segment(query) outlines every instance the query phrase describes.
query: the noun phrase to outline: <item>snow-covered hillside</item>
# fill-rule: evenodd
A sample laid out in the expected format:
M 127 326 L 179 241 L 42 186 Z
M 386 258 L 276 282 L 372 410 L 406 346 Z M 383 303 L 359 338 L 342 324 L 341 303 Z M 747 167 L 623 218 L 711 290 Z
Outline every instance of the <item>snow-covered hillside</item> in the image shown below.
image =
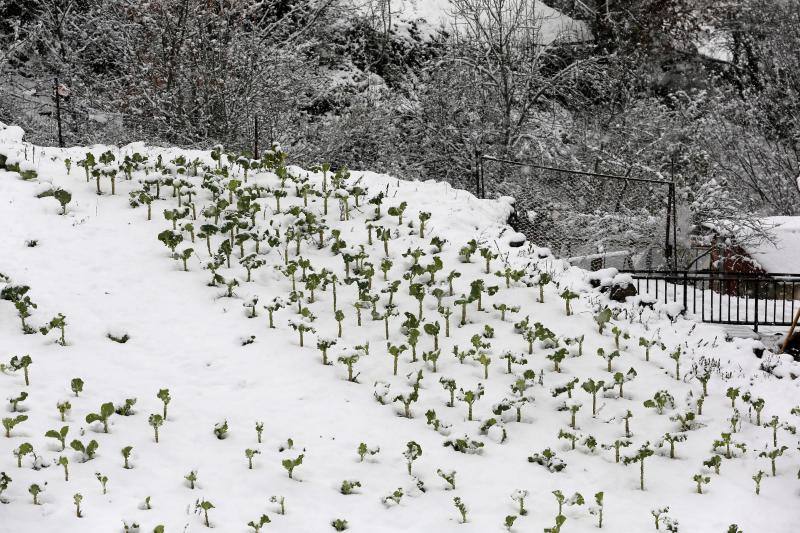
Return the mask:
M 518 237 L 505 224 L 509 200 L 483 200 L 439 182 L 408 182 L 380 174 L 285 167 L 279 151 L 257 161 L 215 153 L 143 146 L 44 148 L 22 142 L 20 129 L 0 130 L 0 164 L 18 170 L 0 170 L 0 363 L 0 388 L 8 437 L 0 437 L 0 469 L 11 481 L 0 481 L 0 533 L 137 531 L 205 532 L 204 501 L 210 527 L 227 532 L 255 531 L 263 514 L 271 521 L 262 531 L 323 532 L 347 525 L 348 531 L 478 532 L 559 530 L 572 533 L 596 531 L 600 516 L 595 494 L 603 492 L 602 527 L 611 532 L 646 532 L 679 527 L 682 532 L 770 532 L 796 532 L 798 485 L 798 364 L 768 351 L 757 359 L 753 341 L 725 342 L 719 329 L 692 322 L 637 296 L 623 304 L 609 301 L 607 287 L 626 280 L 612 271 L 593 274 L 567 265 L 536 246 L 510 247 Z M 97 442 L 92 459 L 79 448 Z M 651 510 L 670 508 L 655 521 Z M 762 470 L 759 496 L 753 477 Z M 63 345 L 57 316 L 64 315 Z
M 586 23 L 576 20 L 537 0 L 531 4 L 534 10 L 534 17 L 538 26 L 538 35 L 541 44 L 548 44 L 558 39 L 569 41 L 584 41 L 590 39 L 591 31 Z M 402 0 L 397 5 L 392 4 L 393 12 L 403 21 L 416 21 L 420 19 L 435 27 L 443 26 L 449 30 L 455 20 L 453 6 L 449 0 Z

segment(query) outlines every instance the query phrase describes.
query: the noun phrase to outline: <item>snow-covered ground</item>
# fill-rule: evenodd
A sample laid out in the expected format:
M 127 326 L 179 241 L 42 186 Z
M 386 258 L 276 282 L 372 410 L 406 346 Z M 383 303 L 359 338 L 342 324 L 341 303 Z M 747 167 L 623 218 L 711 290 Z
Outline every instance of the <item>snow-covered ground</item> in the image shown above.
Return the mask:
M 250 169 L 247 181 L 237 164 L 228 171 L 243 182 L 218 191 L 245 212 L 248 191 L 254 215 L 240 215 L 241 233 L 280 229 L 279 242 L 262 242 L 255 258 L 266 261 L 247 283 L 238 244 L 231 246 L 231 266 L 218 268 L 223 281 L 239 280 L 229 298 L 223 282 L 211 287 L 205 238 L 190 242 L 190 223 L 196 234 L 213 221 L 211 190 L 231 181 L 213 178 L 217 164 L 208 153 L 143 147 L 41 148 L 22 143 L 18 129 L 0 130 L 0 153 L 38 173 L 31 181 L 0 169 L 0 289 L 26 284 L 36 305 L 26 323 L 39 328 L 59 313 L 66 315 L 65 347 L 57 343 L 58 332 L 23 334 L 15 305 L 0 299 L 0 363 L 30 353 L 29 387 L 21 370 L 0 373 L 2 398 L 29 394 L 14 413 L 6 402 L 3 417 L 28 416 L 0 440 L 0 470 L 12 479 L 0 505 L 0 532 L 116 532 L 135 522 L 148 533 L 161 523 L 167 533 L 207 530 L 196 502 L 210 501 L 209 524 L 218 531 L 244 532 L 265 513 L 272 520 L 263 531 L 300 532 L 333 531 L 331 521 L 343 518 L 352 532 L 411 531 L 504 531 L 504 518 L 520 514 L 512 493 L 525 489 L 527 515 L 516 518 L 510 531 L 537 531 L 554 526 L 559 507 L 552 491 L 583 494 L 585 505 L 564 505 L 562 532 L 595 532 L 598 517 L 589 513 L 598 492 L 604 492 L 603 529 L 614 532 L 653 532 L 652 510 L 665 507 L 684 532 L 725 532 L 735 522 L 744 532 L 796 532 L 799 519 L 797 414 L 800 367 L 787 356 L 753 354 L 753 341 L 724 342 L 720 329 L 679 318 L 670 322 L 666 309 L 614 303 L 590 285 L 590 273 L 566 265 L 535 246 L 509 247 L 514 233 L 503 223 L 510 207 L 507 200 L 481 200 L 439 182 L 409 182 L 371 173 L 351 173 L 337 192 L 348 197 L 349 220 L 342 220 L 344 203 L 330 196 L 328 216 L 323 216 L 323 174 L 291 167 L 285 185 L 273 171 Z M 430 291 L 422 299 L 423 324 L 439 323 L 439 357 L 433 370 L 434 337 L 420 327 L 417 362 L 404 350 L 395 377 L 382 319 L 374 320 L 367 303 L 359 328 L 354 306 L 362 280 L 364 298 L 376 297 L 376 313 L 384 313 L 392 280 L 400 283 L 393 300 L 400 315 L 389 319 L 389 343 L 409 346 L 403 322 L 421 309 L 403 276 L 416 270 L 409 250 L 420 249 L 419 264 L 435 272 L 414 275 L 415 288 L 441 289 L 441 307 L 451 309 L 449 337 Z M 183 175 L 194 187 L 195 214 L 177 220 L 178 252 L 188 246 L 187 272 L 156 236 L 173 225 L 162 213 L 178 207 L 170 186 L 162 185 L 148 222 L 144 205 L 131 209 L 128 193 L 177 166 L 169 162 L 179 155 L 201 160 L 199 176 Z M 102 177 L 100 196 L 77 163 L 90 150 L 97 158 L 109 148 L 115 157 L 108 170 L 134 152 L 148 156 L 129 179 L 119 174 L 111 196 L 109 179 Z M 323 366 L 317 340 L 337 337 L 332 285 L 312 291 L 301 279 L 300 258 L 310 261 L 309 274 L 336 274 L 337 308 L 343 311 L 342 336 L 327 354 L 333 365 Z M 280 271 L 286 260 L 299 266 L 295 275 L 300 305 L 316 317 L 299 346 L 297 302 L 276 311 L 272 330 L 264 306 L 277 297 L 289 300 L 293 281 Z M 325 224 L 321 249 L 316 231 L 284 249 L 283 238 L 304 214 L 297 190 L 308 175 L 308 212 Z M 655 454 L 645 460 L 645 490 L 640 490 L 639 464 L 616 464 L 614 451 L 601 446 L 626 441 L 624 415 L 630 410 L 630 439 L 621 456 L 631 456 L 648 441 Z M 759 426 L 743 394 L 764 399 L 761 424 L 779 416 L 777 476 L 760 452 L 774 450 L 772 428 Z M 729 387 L 739 387 L 738 414 L 730 460 L 714 442 L 731 429 Z M 111 415 L 107 434 L 101 422 L 85 422 L 106 401 L 117 407 L 136 397 L 131 416 Z M 471 301 L 462 327 L 460 298 L 478 279 L 499 289 L 482 294 L 483 312 Z M 597 395 L 596 415 L 592 415 L 592 396 L 581 387 L 591 379 L 613 384 L 615 373 L 630 377 L 633 368 L 637 377 Z M 514 325 L 527 316 L 553 332 L 552 340 L 542 328 L 529 355 L 527 342 Z M 567 466 L 554 473 L 527 458 L 549 447 Z M 169 389 L 168 413 L 156 444 L 149 416 L 163 412 L 158 390 Z M 493 254 L 488 275 L 479 250 L 465 263 L 460 250 L 471 240 Z M 485 387 L 470 422 L 458 389 L 473 391 Z M 660 390 L 675 398 L 662 415 L 643 404 Z M 54 197 L 36 198 L 52 186 L 72 192 L 64 216 Z M 95 458 L 86 461 L 68 445 L 74 440 L 99 443 Z M 624 332 L 611 372 L 596 350 L 615 351 L 613 326 Z M 461 453 L 442 444 L 462 438 L 483 443 L 476 453 Z M 410 397 L 419 371 L 423 377 L 407 419 L 398 396 Z M 696 414 L 702 388 L 694 373 L 709 369 L 708 395 Z M 615 314 L 601 335 L 595 317 L 608 304 Z M 678 438 L 674 460 L 658 443 L 667 433 Z M 351 383 L 339 358 L 359 353 Z M 413 441 L 423 453 L 409 468 L 403 453 Z M 45 432 L 67 426 L 66 450 Z M 567 288 L 578 294 L 567 317 L 561 294 Z M 291 480 L 281 462 L 304 455 Z M 439 378 L 456 380 L 454 407 Z M 14 452 L 27 442 L 36 453 L 24 455 L 19 469 Z M 565 403 L 581 402 L 573 430 Z M 662 342 L 646 359 L 640 338 Z M 257 294 L 257 317 L 249 319 L 244 303 Z M 544 287 L 544 303 L 537 302 L 542 272 L 555 279 Z M 371 224 L 389 231 L 388 254 Z M 452 499 L 456 496 L 469 508 L 464 525 Z M 361 482 L 352 495 L 340 493 L 343 480 Z M 572 400 L 554 390 L 576 380 Z M 62 424 L 56 405 L 68 399 L 72 405 Z M 228 438 L 218 440 L 213 429 L 227 420 Z M 563 431 L 580 436 L 574 449 L 558 434 Z M 380 452 L 358 460 L 361 442 Z M 225 243 L 227 233 L 211 237 L 212 253 Z M 670 354 L 681 346 L 679 380 Z M 406 203 L 402 224 L 388 209 Z M 69 389 L 72 378 L 85 382 L 79 397 Z M 425 419 L 429 410 L 442 422 L 437 432 Z M 377 222 L 372 197 L 385 193 Z M 693 475 L 711 479 L 697 495 Z M 35 506 L 28 488 L 34 483 L 43 489 Z M 129 469 L 123 468 L 122 448 L 132 446 Z M 456 472 L 454 490 L 437 472 Z M 720 474 L 702 463 L 721 456 Z M 73 496 L 81 493 L 82 518 L 76 517 Z M 567 350 L 556 373 L 553 358 L 561 347 Z M 431 213 L 421 238 L 419 212 Z M 758 497 L 752 475 L 765 471 Z M 57 462 L 63 455 L 68 460 L 69 482 Z M 285 516 L 270 497 L 285 496 Z M 402 488 L 399 505 L 383 499 Z M 507 371 L 506 350 L 520 361 Z M 255 253 L 253 240 L 243 242 L 245 256 Z M 264 422 L 262 443 L 257 443 L 256 421 Z M 449 296 L 448 273 L 455 271 L 453 297 Z M 501 320 L 501 306 L 520 307 Z M 286 191 L 278 213 L 274 191 Z M 198 472 L 194 490 L 183 477 Z M 96 474 L 109 478 L 105 495 Z M 348 285 L 343 255 L 351 256 Z M 516 281 L 494 275 L 507 268 Z M 684 431 L 675 415 L 690 416 Z M 247 449 L 258 451 L 248 469 Z M 493 414 L 505 399 L 512 408 Z M 122 345 L 107 335 L 131 337 Z M 446 241 L 438 254 L 433 236 Z M 381 262 L 391 260 L 384 282 Z M 354 348 L 369 342 L 368 356 Z M 590 435 L 598 442 L 593 452 L 586 442 Z M 384 405 L 375 398 L 388 388 Z M 460 364 L 455 348 L 468 354 Z M 357 186 L 365 190 L 356 207 Z M 154 168 L 159 154 L 166 168 Z
M 539 1 L 534 1 L 532 5 L 534 10 L 534 17 L 538 26 L 539 44 L 548 44 L 558 39 L 568 41 L 583 41 L 591 39 L 591 32 L 587 24 L 582 21 L 576 20 Z M 444 27 L 450 30 L 455 21 L 455 9 L 449 0 L 401 0 L 400 2 L 392 3 L 391 7 L 394 14 L 400 20 L 399 27 L 402 27 L 402 22 L 416 21 L 422 19 L 433 27 Z

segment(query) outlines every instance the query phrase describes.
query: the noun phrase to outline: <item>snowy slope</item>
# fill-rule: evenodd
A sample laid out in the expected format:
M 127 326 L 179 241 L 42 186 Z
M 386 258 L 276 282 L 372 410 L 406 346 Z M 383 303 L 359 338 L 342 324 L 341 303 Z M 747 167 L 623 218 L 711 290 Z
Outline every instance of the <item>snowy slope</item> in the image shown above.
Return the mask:
M 590 39 L 590 30 L 584 22 L 575 20 L 537 0 L 534 4 L 534 14 L 539 30 L 540 44 L 550 44 L 558 38 L 568 41 L 582 41 Z M 392 5 L 393 13 L 396 9 L 396 16 L 405 21 L 412 21 L 423 19 L 428 23 L 436 27 L 443 26 L 449 29 L 455 20 L 453 15 L 454 9 L 449 0 L 401 0 L 401 2 Z
M 211 287 L 205 241 L 196 239 L 186 272 L 155 236 L 172 225 L 161 213 L 177 205 L 165 185 L 148 222 L 145 207 L 130 208 L 127 193 L 158 173 L 153 166 L 160 153 L 165 164 L 184 151 L 133 146 L 112 149 L 118 163 L 126 153 L 146 153 L 149 161 L 128 180 L 119 176 L 114 197 L 105 178 L 100 196 L 75 163 L 90 149 L 98 157 L 107 147 L 59 149 L 35 147 L 19 142 L 19 132 L 0 131 L 0 151 L 38 170 L 38 178 L 24 182 L 16 172 L 0 171 L 0 272 L 9 278 L 0 287 L 30 285 L 30 297 L 38 305 L 27 322 L 40 327 L 60 312 L 67 316 L 66 347 L 56 343 L 57 333 L 23 335 L 14 305 L 0 299 L 0 361 L 30 353 L 30 386 L 26 387 L 21 370 L 0 375 L 3 398 L 30 392 L 21 406 L 28 418 L 0 440 L 0 469 L 13 479 L 0 507 L 0 533 L 123 531 L 123 520 L 149 533 L 159 523 L 169 532 L 207 530 L 194 507 L 199 498 L 213 502 L 209 522 L 218 531 L 252 531 L 246 524 L 266 513 L 272 521 L 263 531 L 332 531 L 331 520 L 346 519 L 352 532 L 411 531 L 502 531 L 504 518 L 519 511 L 510 495 L 518 489 L 528 490 L 527 515 L 517 518 L 511 531 L 538 531 L 553 526 L 558 508 L 551 491 L 582 492 L 587 504 L 564 507 L 566 532 L 596 531 L 596 517 L 587 513 L 597 491 L 605 492 L 604 530 L 640 532 L 653 531 L 652 509 L 668 506 L 681 531 L 724 532 L 734 522 L 747 532 L 788 532 L 797 530 L 797 436 L 779 428 L 777 444 L 788 446 L 771 478 L 769 460 L 757 455 L 772 446 L 772 430 L 751 424 L 743 398 L 735 400 L 743 421 L 732 439 L 748 446 L 723 462 L 719 476 L 701 463 L 714 455 L 711 443 L 730 427 L 731 401 L 724 395 L 729 386 L 765 399 L 762 417 L 797 424 L 797 364 L 769 353 L 757 360 L 748 342 L 724 343 L 718 329 L 681 319 L 672 324 L 663 313 L 633 304 L 620 305 L 616 325 L 630 333 L 612 370 L 638 372 L 619 399 L 616 387 L 598 395 L 596 416 L 592 416 L 590 395 L 575 386 L 577 432 L 607 444 L 624 437 L 623 414 L 632 411 L 629 455 L 644 442 L 656 443 L 666 432 L 682 433 L 670 416 L 694 409 L 702 387 L 690 374 L 699 358 L 714 362 L 703 411 L 671 460 L 663 447 L 646 461 L 645 491 L 639 490 L 639 465 L 615 464 L 614 450 L 571 448 L 558 431 L 572 431 L 564 393 L 554 398 L 552 390 L 574 378 L 613 381 L 596 349 L 615 350 L 610 324 L 600 335 L 594 317 L 607 298 L 590 288 L 588 272 L 566 266 L 535 247 L 508 248 L 507 201 L 480 200 L 439 182 L 408 182 L 372 173 L 353 173 L 343 187 L 350 190 L 351 220 L 341 221 L 339 203 L 331 197 L 324 248 L 316 248 L 317 235 L 302 243 L 301 253 L 319 274 L 324 268 L 338 274 L 338 308 L 344 311 L 343 336 L 328 352 L 333 365 L 322 366 L 318 337 L 336 337 L 331 288 L 317 291 L 313 304 L 297 272 L 297 284 L 316 319 L 303 347 L 287 322 L 298 318 L 294 303 L 276 312 L 272 330 L 263 306 L 276 296 L 288 299 L 292 281 L 273 267 L 283 265 L 283 247 L 261 243 L 260 257 L 267 261 L 248 284 L 234 244 L 231 269 L 220 268 L 222 277 L 241 281 L 230 299 L 222 285 Z M 378 223 L 390 230 L 388 280 L 401 280 L 395 299 L 401 315 L 390 320 L 390 343 L 409 343 L 401 332 L 404 312 L 419 312 L 402 276 L 414 262 L 401 254 L 418 246 L 427 253 L 418 262 L 426 266 L 439 256 L 444 264 L 433 285 L 447 291 L 447 272 L 458 270 L 454 297 L 444 296 L 441 302 L 452 310 L 450 338 L 439 334 L 441 353 L 436 368 L 403 352 L 394 377 L 383 325 L 364 309 L 362 327 L 356 325 L 356 285 L 346 285 L 342 255 L 331 252 L 331 229 L 338 229 L 352 254 L 362 245 L 376 271 L 371 291 L 385 304 L 381 240 L 368 244 L 366 220 L 374 217 L 374 205 L 366 202 L 381 190 L 386 194 Z M 581 357 L 573 343 L 556 373 L 546 342 L 535 341 L 532 355 L 513 324 L 528 315 L 556 333 L 560 347 L 568 337 L 586 336 Z M 290 180 L 278 214 L 272 192 L 258 199 L 257 227 L 291 223 L 289 207 L 303 204 Z M 490 270 L 523 269 L 527 277 L 510 283 L 485 271 L 478 252 L 469 264 L 459 261 L 459 250 L 472 238 L 496 251 Z M 519 424 L 512 409 L 499 416 L 491 413 L 526 369 L 536 373 Z M 474 403 L 474 421 L 468 421 L 465 402 L 448 407 L 449 394 L 438 382 L 445 375 L 467 390 L 483 385 L 486 394 Z M 477 278 L 500 288 L 493 296 L 483 294 L 483 312 L 468 304 L 466 325 L 458 326 L 462 307 L 454 302 Z M 451 349 L 467 350 L 487 325 L 493 328 L 488 373 L 468 355 L 461 365 Z M 99 422 L 87 424 L 84 417 L 108 401 L 118 406 L 127 398 L 138 398 L 131 416 L 112 415 L 107 435 Z M 43 434 L 69 425 L 67 440 L 98 441 L 97 457 L 89 461 Z M 163 409 L 155 393 L 169 387 L 171 403 L 157 444 L 147 418 Z M 347 368 L 335 359 L 368 341 L 371 350 L 355 364 L 358 383 L 347 381 Z M 526 458 L 549 447 L 568 465 L 562 472 L 550 472 Z M 411 393 L 410 379 L 421 369 L 425 373 L 409 419 L 393 397 Z M 669 390 L 676 401 L 662 416 L 642 404 L 658 390 Z M 274 172 L 251 170 L 246 184 L 282 190 Z M 73 193 L 64 216 L 54 198 L 35 198 L 51 185 Z M 459 453 L 442 442 L 463 437 L 484 443 L 478 454 Z M 537 303 L 538 288 L 525 286 L 542 271 L 550 271 L 557 282 L 544 286 L 544 303 Z M 185 176 L 196 185 L 197 217 L 211 198 L 200 177 Z M 431 294 L 423 299 L 423 321 L 444 323 Z M 559 295 L 567 286 L 582 294 L 569 317 Z M 423 448 L 409 475 L 403 452 L 410 440 Z M 649 363 L 637 339 L 661 338 L 667 350 L 653 348 Z M 290 480 L 280 462 L 303 453 L 305 458 Z M 315 190 L 321 190 L 322 174 L 289 167 L 290 175 L 309 176 Z M 428 409 L 452 427 L 439 433 L 425 422 Z M 25 455 L 20 469 L 12 452 L 27 441 L 39 458 Z M 529 360 L 507 374 L 505 349 Z M 679 381 L 668 354 L 684 343 Z M 253 295 L 259 295 L 258 317 L 249 319 L 243 305 Z M 391 385 L 385 406 L 375 400 L 376 381 Z M 360 463 L 357 449 L 361 441 L 381 451 Z M 503 322 L 493 303 L 521 307 Z M 230 429 L 227 439 L 216 439 L 213 425 L 226 419 Z M 69 398 L 73 407 L 62 424 L 55 404 Z M 693 474 L 710 476 L 703 495 L 696 494 Z M 419 211 L 431 212 L 424 240 L 419 237 Z M 403 225 L 386 210 L 407 201 Z M 353 495 L 339 493 L 343 479 L 361 482 Z M 421 333 L 418 354 L 433 350 L 433 337 Z M 452 501 L 456 495 L 469 507 L 465 525 Z M 358 208 L 353 205 L 354 184 L 369 190 Z M 124 469 L 121 448 L 133 445 L 131 469 Z M 404 491 L 398 506 L 381 501 L 399 487 Z M 308 210 L 321 216 L 323 199 L 310 196 Z M 454 491 L 436 472 L 456 470 Z M 184 154 L 215 168 L 207 151 Z M 35 506 L 27 488 L 34 482 L 44 487 Z M 447 240 L 439 254 L 427 243 L 433 235 Z M 86 382 L 78 398 L 69 389 L 75 376 Z M 82 518 L 75 517 L 73 494 L 82 493 Z M 280 515 L 272 495 L 285 495 L 286 515 Z M 62 455 L 69 459 L 69 482 L 56 462 Z M 183 476 L 196 469 L 198 486 L 192 491 Z M 751 475 L 766 471 L 758 497 Z M 264 422 L 263 443 L 257 444 L 255 422 Z M 499 422 L 484 435 L 479 428 L 491 417 Z M 131 336 L 125 345 L 109 340 L 107 334 Z M 249 471 L 245 449 L 259 450 Z M 109 477 L 105 495 L 96 472 Z M 69 175 L 62 160 L 73 160 Z M 215 235 L 212 251 L 223 241 Z M 143 509 L 148 495 L 153 509 Z

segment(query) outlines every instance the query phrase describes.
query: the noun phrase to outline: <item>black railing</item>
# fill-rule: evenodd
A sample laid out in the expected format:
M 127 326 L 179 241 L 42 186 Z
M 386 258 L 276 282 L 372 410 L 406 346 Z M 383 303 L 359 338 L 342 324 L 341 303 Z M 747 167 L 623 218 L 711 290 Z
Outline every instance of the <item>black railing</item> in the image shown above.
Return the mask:
M 704 322 L 727 324 L 751 325 L 757 332 L 759 325 L 780 326 L 790 325 L 800 303 L 800 274 L 781 273 L 777 274 L 751 273 L 724 273 L 685 271 L 669 272 L 650 270 L 622 271 L 632 276 L 638 292 L 650 294 L 663 303 L 678 302 L 682 304 L 685 311 L 694 315 Z

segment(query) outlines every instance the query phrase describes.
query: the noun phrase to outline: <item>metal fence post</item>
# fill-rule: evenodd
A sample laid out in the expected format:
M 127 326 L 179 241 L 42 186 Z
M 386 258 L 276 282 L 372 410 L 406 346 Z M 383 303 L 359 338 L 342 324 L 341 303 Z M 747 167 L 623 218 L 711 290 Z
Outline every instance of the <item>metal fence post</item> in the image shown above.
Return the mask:
M 688 313 L 688 271 L 684 271 L 683 276 L 683 303 L 684 313 Z
M 756 286 L 755 287 L 755 297 L 754 295 L 755 303 L 754 330 L 757 334 L 759 325 L 759 310 L 760 288 L 760 277 L 761 276 L 757 275 L 755 281 Z
M 58 135 L 58 141 L 59 147 L 63 148 L 64 146 L 63 138 L 62 133 L 61 110 L 60 105 L 60 98 L 59 85 L 58 78 L 54 78 L 54 87 L 56 107 L 56 115 Z
M 254 141 L 253 158 L 258 160 L 259 154 L 259 124 L 258 115 L 254 115 Z
M 666 210 L 664 256 L 668 266 L 670 262 L 673 254 L 670 242 L 670 235 L 672 211 L 673 191 L 673 184 L 669 184 L 668 190 Z M 673 265 L 673 270 L 676 269 L 676 265 Z
M 483 198 L 482 191 L 482 178 L 481 174 L 482 160 L 482 155 L 480 149 L 476 148 L 475 153 L 475 178 L 476 196 L 479 198 Z

